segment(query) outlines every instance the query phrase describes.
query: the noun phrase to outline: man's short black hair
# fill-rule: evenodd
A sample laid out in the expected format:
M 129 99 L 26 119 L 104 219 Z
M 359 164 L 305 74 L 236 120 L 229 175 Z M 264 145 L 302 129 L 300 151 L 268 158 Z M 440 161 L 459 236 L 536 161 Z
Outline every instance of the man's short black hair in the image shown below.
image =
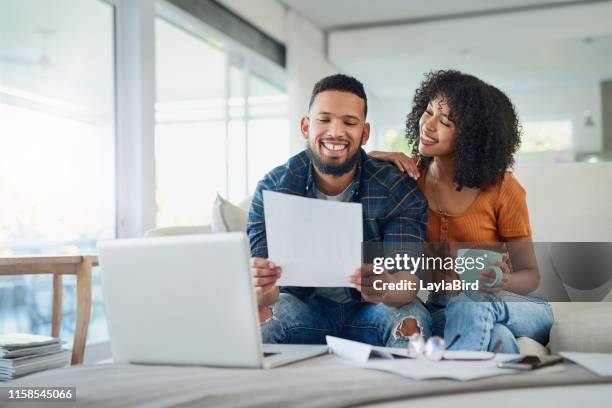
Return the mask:
M 362 83 L 353 77 L 342 74 L 336 74 L 324 78 L 318 81 L 315 85 L 313 89 L 309 104 L 309 110 L 312 106 L 315 98 L 319 93 L 326 91 L 338 91 L 351 93 L 363 99 L 364 103 L 364 117 L 367 117 L 367 97 Z

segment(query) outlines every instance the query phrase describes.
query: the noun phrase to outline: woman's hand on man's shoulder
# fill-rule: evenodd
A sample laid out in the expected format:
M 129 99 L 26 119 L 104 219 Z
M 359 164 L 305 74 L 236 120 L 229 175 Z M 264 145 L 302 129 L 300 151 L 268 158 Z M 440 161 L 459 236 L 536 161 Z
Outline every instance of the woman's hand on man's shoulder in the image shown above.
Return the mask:
M 368 153 L 370 156 L 380 160 L 392 163 L 397 166 L 399 170 L 406 173 L 411 177 L 416 180 L 419 178 L 420 174 L 418 167 L 418 159 L 415 157 L 411 157 L 401 152 L 391 152 L 373 151 Z

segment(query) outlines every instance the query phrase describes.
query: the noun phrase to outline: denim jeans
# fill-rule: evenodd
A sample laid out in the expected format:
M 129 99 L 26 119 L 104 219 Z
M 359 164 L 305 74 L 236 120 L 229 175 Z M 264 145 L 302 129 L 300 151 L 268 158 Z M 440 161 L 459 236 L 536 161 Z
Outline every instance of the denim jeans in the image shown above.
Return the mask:
M 462 335 L 451 349 L 455 350 L 492 351 L 499 339 L 503 342 L 498 352 L 511 353 L 519 353 L 516 337 L 528 337 L 544 345 L 548 343 L 550 330 L 554 322 L 554 317 L 549 304 L 543 299 L 530 295 L 519 295 L 511 292 L 501 291 L 496 293 L 476 292 L 467 291 L 451 298 L 444 302 L 427 301 L 427 307 L 431 314 L 433 323 L 431 332 L 435 335 L 443 336 L 447 344 L 458 334 Z
M 303 300 L 289 293 L 281 293 L 277 301 L 272 307 L 272 317 L 260 324 L 263 343 L 322 344 L 326 344 L 325 335 L 331 335 L 366 343 L 377 346 L 400 347 L 407 347 L 409 337 L 396 335 L 396 331 L 405 318 L 414 318 L 422 333 L 425 338 L 429 337 L 431 321 L 429 313 L 420 300 L 416 299 L 412 302 L 399 308 L 390 307 L 381 303 L 377 304 L 369 303 L 353 300 L 346 303 L 340 303 L 315 295 Z

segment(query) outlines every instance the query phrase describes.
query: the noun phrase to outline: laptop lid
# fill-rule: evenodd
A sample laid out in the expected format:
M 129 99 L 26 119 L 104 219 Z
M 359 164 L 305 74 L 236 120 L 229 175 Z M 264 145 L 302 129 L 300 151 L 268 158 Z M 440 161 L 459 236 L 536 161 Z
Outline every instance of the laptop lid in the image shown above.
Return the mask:
M 262 367 L 262 348 L 255 296 L 249 269 L 249 251 L 246 236 L 243 232 L 186 236 L 116 240 L 97 243 L 102 274 L 102 281 L 112 353 L 115 362 L 185 364 L 237 367 Z

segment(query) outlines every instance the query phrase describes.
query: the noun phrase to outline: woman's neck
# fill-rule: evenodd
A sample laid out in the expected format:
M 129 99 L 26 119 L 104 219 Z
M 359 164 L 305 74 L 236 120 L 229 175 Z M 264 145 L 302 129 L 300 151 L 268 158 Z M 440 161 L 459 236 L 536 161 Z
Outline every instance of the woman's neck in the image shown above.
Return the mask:
M 446 184 L 453 185 L 454 181 L 454 176 L 455 166 L 454 155 L 452 156 L 435 156 L 430 166 L 430 173 L 435 177 L 437 181 Z

